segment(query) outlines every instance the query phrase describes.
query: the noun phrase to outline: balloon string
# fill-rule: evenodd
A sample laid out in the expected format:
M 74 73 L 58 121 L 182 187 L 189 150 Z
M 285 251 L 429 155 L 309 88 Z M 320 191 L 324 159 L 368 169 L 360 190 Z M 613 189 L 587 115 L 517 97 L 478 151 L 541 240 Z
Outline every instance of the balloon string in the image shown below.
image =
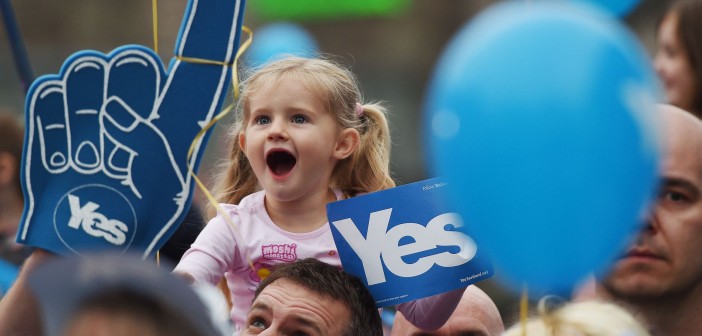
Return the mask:
M 235 56 L 233 63 L 231 64 L 219 61 L 181 56 L 174 57 L 178 60 L 190 63 L 211 65 L 228 66 L 232 66 L 232 82 L 234 101 L 238 100 L 239 92 L 239 85 L 237 69 L 238 60 L 246 49 L 251 45 L 253 37 L 253 33 L 250 28 L 242 25 L 242 31 L 248 34 L 247 40 L 242 43 Z M 233 104 L 222 110 L 224 111 L 218 116 L 223 116 L 229 113 L 230 107 L 233 109 Z
M 209 202 L 229 225 L 237 237 L 239 241 L 243 241 L 240 231 L 238 227 L 220 206 L 218 202 L 194 172 L 192 165 L 190 164 L 192 156 L 195 150 L 196 146 L 204 135 L 209 130 L 220 120 L 230 112 L 234 110 L 235 104 L 239 96 L 239 85 L 237 67 L 238 60 L 245 50 L 251 45 L 253 37 L 253 32 L 247 27 L 243 25 L 242 31 L 248 34 L 248 38 L 239 48 L 231 65 L 223 62 L 196 58 L 182 57 L 176 57 L 178 60 L 191 63 L 232 67 L 232 82 L 234 98 L 234 102 L 226 107 L 198 132 L 191 144 L 187 154 L 188 169 L 189 173 L 192 177 Z M 244 251 L 244 256 L 251 269 L 256 271 L 248 253 Z
M 158 56 L 158 16 L 157 12 L 158 12 L 157 8 L 158 8 L 157 0 L 152 0 L 152 20 L 153 42 L 153 47 L 154 51 Z M 156 263 L 157 267 L 160 266 L 160 250 L 156 250 Z
M 152 13 L 153 17 L 152 21 L 153 27 L 153 40 L 154 48 L 153 48 L 156 54 L 158 54 L 158 9 L 157 0 L 152 0 Z
M 521 332 L 521 336 L 526 336 L 526 326 L 528 314 L 528 294 L 527 287 L 525 286 L 522 292 L 522 294 L 520 300 L 520 320 Z

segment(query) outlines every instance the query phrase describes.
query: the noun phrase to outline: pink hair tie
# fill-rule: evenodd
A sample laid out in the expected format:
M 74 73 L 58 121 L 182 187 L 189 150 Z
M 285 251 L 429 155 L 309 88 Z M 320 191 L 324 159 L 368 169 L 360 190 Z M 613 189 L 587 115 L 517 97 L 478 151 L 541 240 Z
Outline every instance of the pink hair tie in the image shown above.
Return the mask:
M 363 106 L 359 103 L 358 102 L 356 103 L 355 112 L 356 116 L 359 117 L 364 113 Z

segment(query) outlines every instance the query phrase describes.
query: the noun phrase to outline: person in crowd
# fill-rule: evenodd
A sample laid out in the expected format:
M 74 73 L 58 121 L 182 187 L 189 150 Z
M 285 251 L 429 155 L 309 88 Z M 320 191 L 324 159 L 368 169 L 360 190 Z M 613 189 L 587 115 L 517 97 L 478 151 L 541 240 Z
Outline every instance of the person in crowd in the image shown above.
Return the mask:
M 20 182 L 20 169 L 22 154 L 24 130 L 14 114 L 4 111 L 0 111 L 0 259 L 16 266 L 20 265 L 31 254 L 31 249 L 15 243 L 15 238 L 21 218 L 24 205 L 24 200 Z
M 459 336 L 466 335 L 489 336 L 500 336 L 504 331 L 504 325 L 497 307 L 490 297 L 477 286 L 471 285 L 466 289 L 460 302 L 447 322 L 439 329 L 435 331 L 424 331 L 414 326 L 406 320 L 400 312 L 396 313 L 391 333 L 392 336 Z
M 659 194 L 644 224 L 633 243 L 615 263 L 603 280 L 595 284 L 595 295 L 622 305 L 641 317 L 654 335 L 678 336 L 698 334 L 702 328 L 702 260 L 699 256 L 702 252 L 702 121 L 682 109 L 669 105 L 660 105 L 659 110 L 664 128 L 664 158 L 661 169 Z
M 664 87 L 666 97 L 668 102 L 692 113 L 698 117 L 702 117 L 702 19 L 702 0 L 680 0 L 672 3 L 660 22 L 657 31 L 657 50 L 654 60 L 654 65 Z
M 24 200 L 20 182 L 20 171 L 23 143 L 23 129 L 20 123 L 13 113 L 0 109 L 0 298 L 4 296 L 16 278 L 19 271 L 19 267 L 31 252 L 31 248 L 16 243 L 15 239 L 24 206 Z
M 171 273 L 169 269 L 156 266 L 153 262 L 141 260 L 138 256 L 109 254 L 92 254 L 81 256 L 59 257 L 38 248 L 27 260 L 15 285 L 0 303 L 0 335 L 25 336 L 45 335 L 52 336 L 129 336 L 134 335 L 157 336 L 199 336 L 231 336 L 233 329 L 229 317 L 226 302 L 220 292 L 213 288 L 192 287 L 180 278 Z M 217 293 L 219 298 L 211 296 L 212 292 Z
M 234 126 L 230 132 L 230 155 L 217 186 L 221 210 L 206 226 L 174 271 L 193 282 L 216 284 L 225 276 L 233 303 L 231 315 L 239 329 L 247 323 L 243 319 L 251 304 L 257 284 L 280 264 L 311 257 L 339 267 L 340 261 L 327 219 L 326 204 L 339 200 L 396 186 L 390 175 L 390 135 L 385 109 L 377 104 L 364 104 L 354 74 L 331 60 L 288 57 L 267 64 L 255 72 L 243 83 Z M 463 288 L 439 295 L 402 304 L 397 307 L 413 324 L 432 331 L 444 324 L 460 300 Z
M 335 266 L 330 265 L 313 258 L 307 258 L 276 267 L 267 278 L 262 281 L 255 293 L 253 303 L 246 317 L 246 324 L 241 335 L 302 335 L 319 336 L 332 335 L 351 336 L 358 335 L 383 336 L 381 319 L 371 294 L 360 280 Z

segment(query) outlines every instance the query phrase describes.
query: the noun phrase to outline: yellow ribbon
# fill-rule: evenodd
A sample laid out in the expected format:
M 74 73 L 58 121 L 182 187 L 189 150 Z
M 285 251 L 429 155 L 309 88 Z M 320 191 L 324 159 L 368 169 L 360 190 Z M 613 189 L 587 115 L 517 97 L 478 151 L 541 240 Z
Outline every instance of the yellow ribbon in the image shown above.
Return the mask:
M 158 55 L 158 19 L 157 10 L 158 6 L 157 4 L 157 0 L 153 0 L 152 3 L 152 13 L 153 17 L 152 21 L 153 29 L 153 36 L 154 50 L 157 55 Z M 160 267 L 160 251 L 159 249 L 156 253 L 156 265 Z
M 520 318 L 521 334 L 522 336 L 526 336 L 527 332 L 526 327 L 528 315 L 528 294 L 527 287 L 525 286 L 522 292 L 522 294 L 520 300 Z
M 158 53 L 158 13 L 157 15 L 158 9 L 157 0 L 153 0 L 152 3 L 152 12 L 153 18 L 152 22 L 153 26 L 153 36 L 154 50 L 157 55 Z

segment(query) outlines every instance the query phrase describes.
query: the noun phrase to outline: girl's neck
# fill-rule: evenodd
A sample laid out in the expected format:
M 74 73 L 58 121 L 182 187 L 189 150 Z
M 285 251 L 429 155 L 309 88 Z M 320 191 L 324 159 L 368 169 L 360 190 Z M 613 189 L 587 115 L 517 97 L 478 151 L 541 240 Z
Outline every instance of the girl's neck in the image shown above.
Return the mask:
M 331 189 L 325 189 L 301 200 L 287 201 L 279 201 L 272 198 L 266 197 L 264 202 L 266 210 L 270 218 L 277 226 L 286 231 L 296 233 L 304 233 L 313 231 L 321 227 L 327 223 L 326 204 L 336 201 L 336 196 Z

